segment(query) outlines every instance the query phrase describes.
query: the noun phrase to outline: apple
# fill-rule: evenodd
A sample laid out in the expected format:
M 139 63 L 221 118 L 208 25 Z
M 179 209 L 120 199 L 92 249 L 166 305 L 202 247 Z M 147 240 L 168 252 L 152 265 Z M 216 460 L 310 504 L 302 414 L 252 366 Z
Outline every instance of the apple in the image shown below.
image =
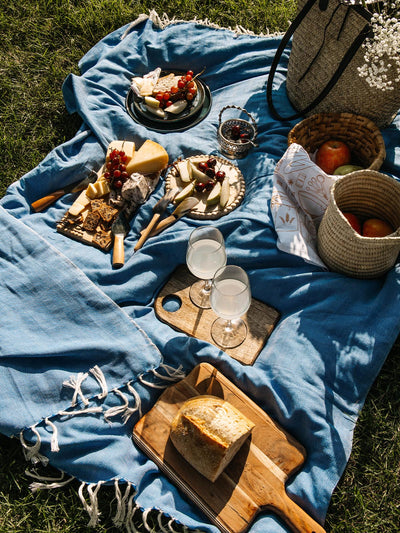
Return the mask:
M 350 164 L 351 160 L 351 153 L 347 144 L 339 140 L 332 139 L 325 142 L 318 148 L 316 155 L 316 163 L 322 170 L 328 174 L 333 174 L 338 167 L 345 165 Z
M 366 237 L 384 237 L 394 232 L 393 227 L 385 221 L 377 218 L 371 218 L 364 221 L 362 229 L 362 235 Z
M 332 173 L 335 175 L 345 175 L 352 172 L 363 169 L 363 167 L 356 165 L 348 164 L 350 165 L 342 165 L 336 168 L 334 172 Z
M 343 215 L 347 220 L 351 226 L 357 233 L 361 234 L 362 225 L 358 217 L 355 215 L 351 213 L 343 213 Z

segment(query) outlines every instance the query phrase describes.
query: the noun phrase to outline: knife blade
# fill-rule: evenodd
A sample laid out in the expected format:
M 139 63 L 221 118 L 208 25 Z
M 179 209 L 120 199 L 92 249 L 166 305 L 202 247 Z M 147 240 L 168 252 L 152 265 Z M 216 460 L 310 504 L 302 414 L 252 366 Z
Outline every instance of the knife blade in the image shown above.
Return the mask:
M 94 183 L 97 179 L 98 175 L 95 171 L 91 171 L 89 175 L 83 179 L 75 182 L 67 186 L 39 199 L 35 201 L 30 205 L 35 212 L 39 212 L 48 207 L 58 199 L 68 193 L 73 193 L 81 191 L 85 189 L 90 183 Z
M 163 197 L 157 202 L 153 208 L 153 216 L 150 222 L 147 227 L 142 230 L 140 234 L 141 235 L 134 248 L 134 252 L 141 248 L 149 236 L 151 231 L 158 222 L 161 216 L 164 212 L 169 203 L 174 199 L 179 190 L 178 188 L 168 190 Z
M 115 268 L 119 268 L 123 266 L 125 261 L 124 252 L 124 241 L 125 237 L 130 230 L 130 226 L 127 218 L 123 211 L 120 211 L 116 218 L 111 227 L 111 231 L 114 237 L 113 249 L 112 266 Z
M 192 208 L 199 203 L 198 199 L 194 197 L 188 197 L 181 202 L 169 216 L 159 222 L 155 228 L 151 231 L 150 236 L 153 236 L 158 234 L 165 229 L 176 222 L 182 217 L 191 211 Z

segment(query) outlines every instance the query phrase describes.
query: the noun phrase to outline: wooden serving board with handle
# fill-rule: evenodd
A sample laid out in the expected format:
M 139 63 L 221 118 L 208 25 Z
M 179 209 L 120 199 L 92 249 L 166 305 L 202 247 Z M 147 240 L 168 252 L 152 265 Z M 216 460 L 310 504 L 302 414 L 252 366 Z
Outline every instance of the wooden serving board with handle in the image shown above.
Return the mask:
M 184 379 L 165 390 L 151 410 L 139 420 L 133 431 L 134 442 L 153 460 L 168 477 L 192 499 L 217 527 L 224 533 L 239 533 L 247 530 L 258 513 L 262 511 L 269 511 L 277 514 L 292 531 L 298 533 L 324 533 L 324 529 L 314 520 L 286 494 L 285 484 L 289 476 L 299 469 L 305 460 L 305 449 L 220 372 L 209 363 L 201 363 Z M 225 399 L 237 408 L 255 424 L 252 434 L 225 470 L 213 484 L 187 463 L 175 448 L 170 439 L 170 424 L 181 406 L 188 398 L 204 394 L 211 394 Z

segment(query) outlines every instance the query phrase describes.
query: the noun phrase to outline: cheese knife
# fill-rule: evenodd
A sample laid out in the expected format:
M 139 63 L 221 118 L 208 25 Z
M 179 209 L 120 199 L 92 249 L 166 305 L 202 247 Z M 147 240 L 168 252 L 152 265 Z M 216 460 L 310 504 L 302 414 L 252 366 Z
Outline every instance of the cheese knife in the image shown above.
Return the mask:
M 82 180 L 73 183 L 67 186 L 39 199 L 35 201 L 30 205 L 35 212 L 39 212 L 48 207 L 58 199 L 68 193 L 72 193 L 79 192 L 87 188 L 90 183 L 94 183 L 97 179 L 98 175 L 95 171 L 91 171 L 91 172 L 87 177 Z
M 136 251 L 141 248 L 149 236 L 151 232 L 154 227 L 158 222 L 161 216 L 164 212 L 169 203 L 174 199 L 179 190 L 178 188 L 168 190 L 163 197 L 157 202 L 153 208 L 153 216 L 149 224 L 141 231 L 139 240 L 137 242 L 133 250 Z
M 125 261 L 124 252 L 124 241 L 125 237 L 130 230 L 130 226 L 128 222 L 127 218 L 123 211 L 120 211 L 116 218 L 111 227 L 111 231 L 114 237 L 112 264 L 113 268 L 119 268 L 123 266 Z
M 176 222 L 182 217 L 191 211 L 194 206 L 198 204 L 199 200 L 194 197 L 188 197 L 181 202 L 169 216 L 159 222 L 155 228 L 150 232 L 150 237 L 158 234 L 165 229 Z

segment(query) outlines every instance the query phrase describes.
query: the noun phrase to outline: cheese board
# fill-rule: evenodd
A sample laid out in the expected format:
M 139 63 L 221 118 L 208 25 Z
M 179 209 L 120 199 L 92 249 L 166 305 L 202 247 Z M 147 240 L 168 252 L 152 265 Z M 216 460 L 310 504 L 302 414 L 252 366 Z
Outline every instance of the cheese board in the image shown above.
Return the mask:
M 319 524 L 286 494 L 285 484 L 289 477 L 299 470 L 305 461 L 306 451 L 296 440 L 219 371 L 213 366 L 207 363 L 201 363 L 193 369 L 187 377 L 165 390 L 151 410 L 138 421 L 133 430 L 133 442 L 157 464 L 162 471 L 190 498 L 223 533 L 241 533 L 248 530 L 257 514 L 264 512 L 274 513 L 295 533 L 324 533 L 323 527 Z M 170 427 L 172 421 L 185 401 L 195 396 L 204 394 L 219 397 L 229 402 L 255 424 L 250 438 L 246 441 L 228 466 L 215 482 L 211 482 L 185 461 L 173 445 L 170 438 Z
M 129 229 L 129 222 L 140 205 L 146 202 L 158 183 L 161 172 L 168 164 L 168 154 L 162 146 L 148 138 L 137 150 L 134 141 L 117 140 L 112 142 L 108 147 L 104 163 L 97 174 L 97 179 L 89 184 L 79 195 L 57 224 L 56 228 L 58 232 L 82 243 L 96 247 L 106 252 L 110 250 L 117 234 L 118 246 L 116 250 L 123 252 L 123 240 Z M 119 267 L 123 265 L 122 255 L 112 264 Z

